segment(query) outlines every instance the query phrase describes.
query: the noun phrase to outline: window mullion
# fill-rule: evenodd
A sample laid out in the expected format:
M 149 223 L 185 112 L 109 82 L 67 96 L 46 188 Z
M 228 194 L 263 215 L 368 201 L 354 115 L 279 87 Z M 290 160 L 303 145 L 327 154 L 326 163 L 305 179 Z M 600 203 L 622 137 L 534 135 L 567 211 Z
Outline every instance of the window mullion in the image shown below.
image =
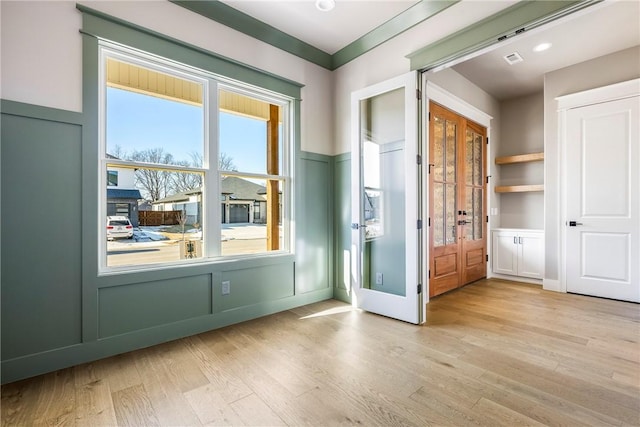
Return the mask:
M 219 143 L 218 85 L 215 80 L 209 80 L 207 87 L 205 114 L 205 133 L 206 137 L 205 150 L 206 167 L 208 168 L 208 172 L 205 176 L 203 192 L 203 203 L 205 214 L 205 223 L 204 234 L 205 254 L 209 257 L 216 257 L 221 255 L 221 227 L 220 174 L 218 173 Z

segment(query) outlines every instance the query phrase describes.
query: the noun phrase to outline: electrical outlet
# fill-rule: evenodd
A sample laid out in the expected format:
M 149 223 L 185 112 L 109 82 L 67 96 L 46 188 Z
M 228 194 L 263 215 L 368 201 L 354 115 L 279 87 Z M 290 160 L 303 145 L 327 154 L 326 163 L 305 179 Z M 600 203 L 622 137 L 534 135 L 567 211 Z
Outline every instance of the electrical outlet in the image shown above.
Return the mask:
M 229 295 L 230 293 L 230 281 L 223 281 L 222 284 L 222 295 Z
M 376 285 L 383 285 L 383 274 L 379 272 L 377 272 L 376 275 Z

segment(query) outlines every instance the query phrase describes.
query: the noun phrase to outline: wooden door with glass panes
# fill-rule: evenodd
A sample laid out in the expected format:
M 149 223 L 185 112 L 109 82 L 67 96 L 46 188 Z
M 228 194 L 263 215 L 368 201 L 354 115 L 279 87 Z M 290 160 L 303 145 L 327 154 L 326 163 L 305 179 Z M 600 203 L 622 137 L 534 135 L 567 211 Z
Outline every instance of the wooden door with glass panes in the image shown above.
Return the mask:
M 486 276 L 486 129 L 449 110 L 431 102 L 429 124 L 429 242 L 430 248 L 429 271 L 429 296 L 435 296 L 477 280 Z

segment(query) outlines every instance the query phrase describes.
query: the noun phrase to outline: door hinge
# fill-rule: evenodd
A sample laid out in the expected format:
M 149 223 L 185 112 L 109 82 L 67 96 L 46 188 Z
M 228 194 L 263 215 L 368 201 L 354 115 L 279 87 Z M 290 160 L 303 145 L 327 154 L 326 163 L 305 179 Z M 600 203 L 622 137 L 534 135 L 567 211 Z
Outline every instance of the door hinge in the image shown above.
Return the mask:
M 429 112 L 428 115 L 428 121 L 431 121 L 431 112 Z
M 422 164 L 422 157 L 419 153 L 417 156 L 417 164 L 420 165 Z
M 515 34 L 520 34 L 524 32 L 525 32 L 525 28 L 522 28 L 517 30 L 516 29 Z
M 421 93 L 420 89 L 416 89 L 416 96 L 418 100 L 421 100 Z
M 489 143 L 489 139 L 490 138 L 486 137 L 486 142 L 487 146 Z
M 432 226 L 431 225 L 430 216 L 428 219 L 428 227 Z
M 489 179 L 491 176 L 492 175 L 487 175 L 486 178 L 486 183 L 488 184 L 489 183 Z
M 418 284 L 417 287 L 417 293 L 420 294 L 422 293 L 422 284 Z
M 421 219 L 418 219 L 417 222 L 417 229 L 420 230 L 422 229 L 422 224 L 423 224 Z
M 431 276 L 431 271 L 429 268 L 428 273 L 428 277 L 430 280 Z
M 486 219 L 487 224 L 489 221 L 489 217 L 487 214 Z
M 490 261 L 489 260 L 489 257 L 487 253 L 486 258 L 486 262 Z

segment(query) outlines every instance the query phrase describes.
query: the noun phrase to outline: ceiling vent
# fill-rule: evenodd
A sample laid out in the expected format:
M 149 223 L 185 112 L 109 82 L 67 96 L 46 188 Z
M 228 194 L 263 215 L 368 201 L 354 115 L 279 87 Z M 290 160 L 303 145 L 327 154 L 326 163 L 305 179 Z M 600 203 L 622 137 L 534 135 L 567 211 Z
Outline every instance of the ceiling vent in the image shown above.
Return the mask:
M 517 63 L 524 61 L 522 57 L 519 53 L 515 52 L 502 57 L 506 60 L 505 61 L 510 65 L 513 65 Z

